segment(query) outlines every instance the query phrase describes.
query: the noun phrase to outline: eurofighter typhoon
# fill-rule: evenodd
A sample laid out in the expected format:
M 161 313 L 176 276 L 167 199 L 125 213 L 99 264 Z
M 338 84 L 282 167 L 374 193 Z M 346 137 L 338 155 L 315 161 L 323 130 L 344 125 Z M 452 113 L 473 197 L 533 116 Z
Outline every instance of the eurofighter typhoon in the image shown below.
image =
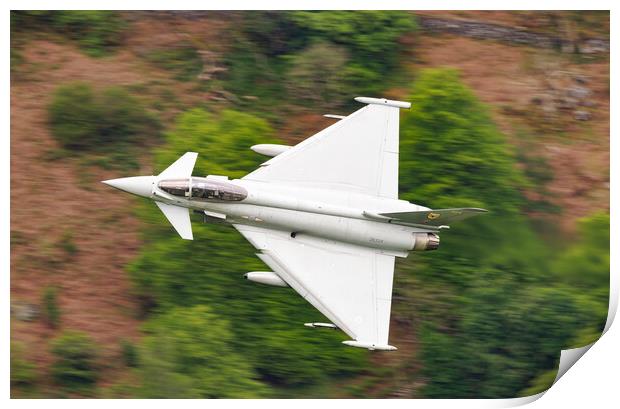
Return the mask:
M 272 271 L 246 273 L 245 279 L 264 284 L 292 288 L 323 314 L 331 322 L 304 324 L 310 327 L 338 328 L 352 338 L 343 344 L 374 350 L 396 350 L 388 341 L 395 257 L 407 257 L 410 251 L 436 250 L 440 242 L 438 233 L 451 223 L 487 211 L 475 208 L 431 209 L 398 199 L 399 127 L 399 108 L 410 108 L 410 103 L 376 98 L 359 97 L 355 100 L 366 105 L 348 116 L 326 115 L 339 121 L 295 146 L 264 144 L 250 147 L 256 152 L 271 157 L 257 169 L 240 179 L 230 180 L 225 176 L 191 176 L 198 153 L 188 152 L 157 176 L 141 176 L 107 180 L 102 183 L 124 191 L 153 200 L 183 239 L 193 239 L 189 209 L 202 213 L 206 221 L 230 223 L 259 251 L 257 255 Z

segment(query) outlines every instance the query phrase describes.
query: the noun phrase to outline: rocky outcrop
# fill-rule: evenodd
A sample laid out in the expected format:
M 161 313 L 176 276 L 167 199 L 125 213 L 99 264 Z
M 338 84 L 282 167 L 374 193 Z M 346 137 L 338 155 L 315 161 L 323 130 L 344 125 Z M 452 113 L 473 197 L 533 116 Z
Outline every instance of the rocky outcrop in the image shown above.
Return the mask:
M 588 39 L 575 41 L 557 36 L 553 36 L 502 25 L 471 20 L 448 19 L 424 16 L 418 16 L 419 24 L 425 31 L 447 33 L 462 36 L 481 39 L 490 39 L 513 44 L 526 45 L 539 48 L 557 49 L 563 52 L 589 54 L 609 52 L 609 41 L 601 39 Z

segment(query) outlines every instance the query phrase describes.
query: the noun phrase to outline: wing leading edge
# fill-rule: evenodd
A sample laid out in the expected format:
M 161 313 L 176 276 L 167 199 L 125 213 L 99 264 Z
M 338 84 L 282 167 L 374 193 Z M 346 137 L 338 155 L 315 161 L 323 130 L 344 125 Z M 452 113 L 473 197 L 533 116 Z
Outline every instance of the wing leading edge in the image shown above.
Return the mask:
M 396 349 L 388 344 L 394 261 L 394 256 L 385 255 L 373 250 L 317 238 L 300 235 L 293 239 L 287 233 L 263 228 L 235 225 L 236 229 L 255 247 L 262 251 L 257 255 L 290 286 L 342 330 L 354 340 L 344 342 L 348 345 L 379 350 L 391 350 Z

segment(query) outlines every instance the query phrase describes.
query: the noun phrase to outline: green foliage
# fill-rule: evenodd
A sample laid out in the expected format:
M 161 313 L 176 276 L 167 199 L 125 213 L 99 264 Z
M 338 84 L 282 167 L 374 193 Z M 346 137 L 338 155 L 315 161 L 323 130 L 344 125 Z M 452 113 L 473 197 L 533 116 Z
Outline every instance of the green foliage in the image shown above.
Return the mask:
M 423 372 L 428 381 L 422 392 L 429 397 L 453 397 L 503 398 L 515 396 L 532 384 L 532 379 L 557 367 L 560 350 L 569 347 L 586 322 L 601 320 L 593 298 L 580 295 L 574 288 L 550 282 L 551 250 L 534 233 L 521 213 L 526 203 L 519 190 L 527 183 L 517 169 L 515 158 L 484 107 L 460 80 L 457 72 L 447 69 L 430 69 L 419 73 L 409 98 L 413 107 L 404 113 L 401 124 L 400 179 L 401 197 L 434 208 L 469 206 L 487 208 L 491 213 L 454 226 L 454 230 L 443 233 L 441 251 L 417 256 L 413 266 L 405 262 L 401 269 L 415 276 L 428 293 L 415 311 L 423 311 L 424 323 L 420 335 Z M 604 255 L 608 250 L 608 235 L 593 237 L 581 232 L 604 250 L 596 252 L 594 265 L 580 265 L 575 259 L 576 270 L 568 270 L 567 277 L 577 277 L 580 268 L 596 271 L 587 285 L 592 288 L 608 270 Z M 598 221 L 599 225 L 587 231 L 601 231 L 605 221 Z M 407 287 L 395 286 L 395 293 L 410 291 Z M 578 260 L 588 251 L 575 250 Z M 401 308 L 396 313 L 407 314 Z
M 120 341 L 121 355 L 122 359 L 126 366 L 130 367 L 134 367 L 138 365 L 138 353 L 135 345 L 129 340 L 124 339 Z
M 117 12 L 111 11 L 81 10 L 61 10 L 59 11 L 11 11 L 11 32 L 34 30 L 40 31 L 49 30 L 60 34 L 77 43 L 84 52 L 97 58 L 104 55 L 119 45 L 122 39 L 122 33 L 126 25 Z
M 610 214 L 596 213 L 579 221 L 576 238 L 569 247 L 560 253 L 551 268 L 554 281 L 562 284 L 574 291 L 574 298 L 585 317 L 582 322 L 583 329 L 573 339 L 570 347 L 580 347 L 595 341 L 600 335 L 605 325 L 607 319 L 609 304 L 610 254 Z
M 476 99 L 471 90 L 461 83 L 458 72 L 450 69 L 426 69 L 419 73 L 408 99 L 413 106 L 404 113 L 401 124 L 401 187 L 406 198 L 425 203 L 432 203 L 433 207 L 454 206 L 455 199 L 470 206 L 483 206 L 487 204 L 502 203 L 501 207 L 490 209 L 503 214 L 516 214 L 523 202 L 518 190 L 524 181 L 514 166 L 514 161 L 503 136 L 494 125 L 485 107 Z
M 377 64 L 394 64 L 399 48 L 398 41 L 401 36 L 418 28 L 414 14 L 401 11 L 329 11 L 299 11 L 287 12 L 269 11 L 248 13 L 244 16 L 240 28 L 247 38 L 258 47 L 261 53 L 268 56 L 286 55 L 296 52 L 317 41 L 327 42 L 342 45 L 355 55 L 360 61 L 378 59 Z
M 16 75 L 19 67 L 23 64 L 24 60 L 24 58 L 22 52 L 18 49 L 11 46 L 10 53 L 10 69 L 11 75 Z
M 347 81 L 339 82 L 343 92 L 349 99 L 354 95 L 379 95 L 389 84 L 393 84 L 399 56 L 402 50 L 402 46 L 399 40 L 402 36 L 418 29 L 414 14 L 401 11 L 358 10 L 360 11 L 299 11 L 291 12 L 291 18 L 311 43 L 318 41 L 327 41 L 343 47 L 347 50 L 350 57 L 343 74 Z M 315 69 L 321 70 L 316 62 Z
M 391 67 L 396 63 L 395 59 L 399 50 L 398 43 L 399 38 L 405 33 L 414 31 L 417 27 L 415 17 L 410 13 L 399 11 L 384 11 L 363 10 L 359 11 L 297 11 L 291 13 L 291 19 L 312 39 L 320 38 L 346 46 L 361 60 L 365 60 L 373 64 L 382 64 Z
M 257 52 L 269 58 L 275 57 L 292 53 L 300 50 L 308 44 L 308 33 L 301 28 L 291 17 L 291 12 L 283 11 L 257 11 L 249 13 L 244 13 L 238 26 L 239 34 L 248 42 L 248 46 L 253 46 Z
M 51 368 L 51 375 L 55 382 L 63 388 L 66 392 L 83 394 L 87 394 L 91 393 L 97 379 L 97 372 L 98 366 L 96 362 L 98 354 L 96 346 L 90 336 L 80 332 L 74 331 L 66 331 L 60 336 L 53 340 L 51 344 L 51 350 L 55 358 Z
M 542 368 L 557 368 L 560 350 L 566 348 L 571 338 L 580 328 L 585 315 L 579 310 L 573 293 L 565 289 L 545 288 L 534 286 L 523 287 L 503 271 L 480 273 L 470 290 L 461 295 L 457 304 L 456 323 L 450 330 L 439 331 L 428 327 L 421 333 L 422 347 L 423 372 L 430 381 L 424 390 L 426 397 L 476 398 L 503 398 L 516 396 Z M 501 275 L 499 279 L 493 275 Z
M 270 112 L 280 110 L 283 105 L 290 105 L 309 97 L 310 101 L 325 102 L 328 96 L 332 98 L 329 102 L 334 106 L 342 106 L 355 95 L 379 93 L 393 82 L 399 55 L 402 49 L 399 39 L 404 35 L 415 30 L 417 26 L 414 15 L 400 11 L 298 11 L 290 12 L 264 11 L 245 14 L 241 20 L 236 35 L 233 51 L 225 56 L 228 71 L 225 84 L 226 89 L 236 95 L 251 95 L 259 98 L 247 107 L 254 109 L 258 107 Z M 286 89 L 281 88 L 282 78 L 290 78 Z
M 194 174 L 204 174 L 226 175 L 232 178 L 239 178 L 258 167 L 265 159 L 249 149 L 254 144 L 273 141 L 273 131 L 267 122 L 250 114 L 229 110 L 225 110 L 216 115 L 197 108 L 186 112 L 178 117 L 174 129 L 166 134 L 167 145 L 156 151 L 155 162 L 156 173 L 161 172 L 187 151 L 191 150 L 200 153 L 199 159 L 194 170 Z
M 428 69 L 420 72 L 408 99 L 413 103 L 411 109 L 404 112 L 401 122 L 400 163 L 400 182 L 401 198 L 433 208 L 462 207 L 477 207 L 489 209 L 490 213 L 457 225 L 459 229 L 442 234 L 442 250 L 434 254 L 423 254 L 420 259 L 431 264 L 433 271 L 419 273 L 431 280 L 435 280 L 438 274 L 457 285 L 465 287 L 480 268 L 489 267 L 503 269 L 528 281 L 544 269 L 546 248 L 535 236 L 520 211 L 525 202 L 519 190 L 525 181 L 515 165 L 515 158 L 489 116 L 486 109 L 460 80 L 457 72 L 449 69 Z
M 174 308 L 148 322 L 144 328 L 147 334 L 141 343 L 139 375 L 144 384 L 138 395 L 145 398 L 255 398 L 263 396 L 267 389 L 256 380 L 256 376 L 250 365 L 232 346 L 233 336 L 226 322 L 213 313 L 208 307 L 199 305 L 189 308 Z
M 95 144 L 97 137 L 97 124 L 99 120 L 98 109 L 92 88 L 88 85 L 84 83 L 74 83 L 57 88 L 54 93 L 52 102 L 49 109 L 50 122 L 54 136 L 59 140 L 62 145 L 71 148 L 78 148 L 82 149 Z
M 159 67 L 169 70 L 175 73 L 175 78 L 182 81 L 188 81 L 196 78 L 201 72 L 203 67 L 203 63 L 197 49 L 189 44 L 183 43 L 172 47 L 152 50 L 146 53 L 145 58 Z
M 609 288 L 610 260 L 610 218 L 609 214 L 598 213 L 579 220 L 575 243 L 568 249 L 562 252 L 553 266 L 554 275 L 558 280 L 578 289 L 587 290 L 605 288 Z
M 48 108 L 50 125 L 54 135 L 65 148 L 76 150 L 103 150 L 113 148 L 118 149 L 121 144 L 134 144 L 146 141 L 150 137 L 157 136 L 160 128 L 159 121 L 149 112 L 145 108 L 139 99 L 131 95 L 124 89 L 120 87 L 110 87 L 99 93 L 95 93 L 89 84 L 77 82 L 61 86 L 55 90 L 52 101 Z
M 62 11 L 54 13 L 54 17 L 52 23 L 55 29 L 74 40 L 89 54 L 95 56 L 102 56 L 109 48 L 117 46 L 121 40 L 121 33 L 125 25 L 124 21 L 114 11 L 78 10 Z
M 72 231 L 65 231 L 58 242 L 58 246 L 70 256 L 74 256 L 78 252 L 78 248 L 74 241 Z
M 347 61 L 346 50 L 327 43 L 316 43 L 298 54 L 291 57 L 290 62 L 291 67 L 286 78 L 288 95 L 292 95 L 301 100 L 320 106 L 330 108 L 350 95 L 350 90 L 342 85 L 348 78 L 345 68 Z M 317 61 L 321 61 L 321 69 L 317 71 Z
M 42 316 L 45 322 L 52 328 L 57 328 L 60 323 L 60 309 L 58 305 L 57 296 L 57 288 L 48 286 L 44 288 L 41 302 L 42 306 Z
M 286 75 L 283 60 L 260 53 L 255 44 L 240 35 L 232 46 L 230 51 L 223 56 L 224 62 L 227 67 L 223 87 L 234 96 L 242 97 L 238 102 L 243 109 L 262 112 L 273 112 L 286 101 L 286 91 L 283 79 Z M 243 98 L 248 96 L 253 98 Z
M 532 381 L 530 386 L 519 393 L 519 396 L 529 396 L 534 395 L 547 390 L 552 386 L 555 379 L 557 375 L 557 370 L 553 370 L 547 371 L 538 376 Z
M 22 345 L 14 341 L 11 341 L 10 346 L 10 384 L 12 389 L 15 388 L 21 390 L 27 390 L 33 387 L 37 380 L 35 369 L 35 365 L 23 358 L 23 349 Z

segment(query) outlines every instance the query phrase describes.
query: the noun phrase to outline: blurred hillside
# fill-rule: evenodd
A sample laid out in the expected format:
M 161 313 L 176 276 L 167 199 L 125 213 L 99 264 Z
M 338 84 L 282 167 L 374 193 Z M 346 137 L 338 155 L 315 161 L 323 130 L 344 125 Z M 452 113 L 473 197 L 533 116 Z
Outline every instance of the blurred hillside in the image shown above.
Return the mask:
M 584 344 L 598 337 L 606 316 L 609 258 L 609 14 L 597 12 L 103 12 L 11 12 L 11 397 L 511 397 L 543 390 L 554 379 L 560 349 Z M 123 176 L 158 173 L 185 151 L 200 152 L 195 174 L 242 176 L 264 160 L 248 148 L 258 142 L 297 143 L 334 122 L 322 114 L 347 114 L 360 107 L 352 99 L 359 94 L 412 101 L 413 107 L 401 115 L 401 198 L 430 207 L 479 206 L 493 210 L 488 218 L 460 224 L 442 236 L 442 248 L 433 254 L 413 254 L 397 263 L 390 342 L 400 348 L 394 353 L 372 353 L 340 345 L 343 334 L 305 329 L 301 324 L 323 317 L 292 291 L 255 285 L 241 279 L 244 272 L 265 269 L 248 243 L 231 229 L 194 220 L 195 242 L 181 241 L 152 204 L 110 190 L 98 181 Z

